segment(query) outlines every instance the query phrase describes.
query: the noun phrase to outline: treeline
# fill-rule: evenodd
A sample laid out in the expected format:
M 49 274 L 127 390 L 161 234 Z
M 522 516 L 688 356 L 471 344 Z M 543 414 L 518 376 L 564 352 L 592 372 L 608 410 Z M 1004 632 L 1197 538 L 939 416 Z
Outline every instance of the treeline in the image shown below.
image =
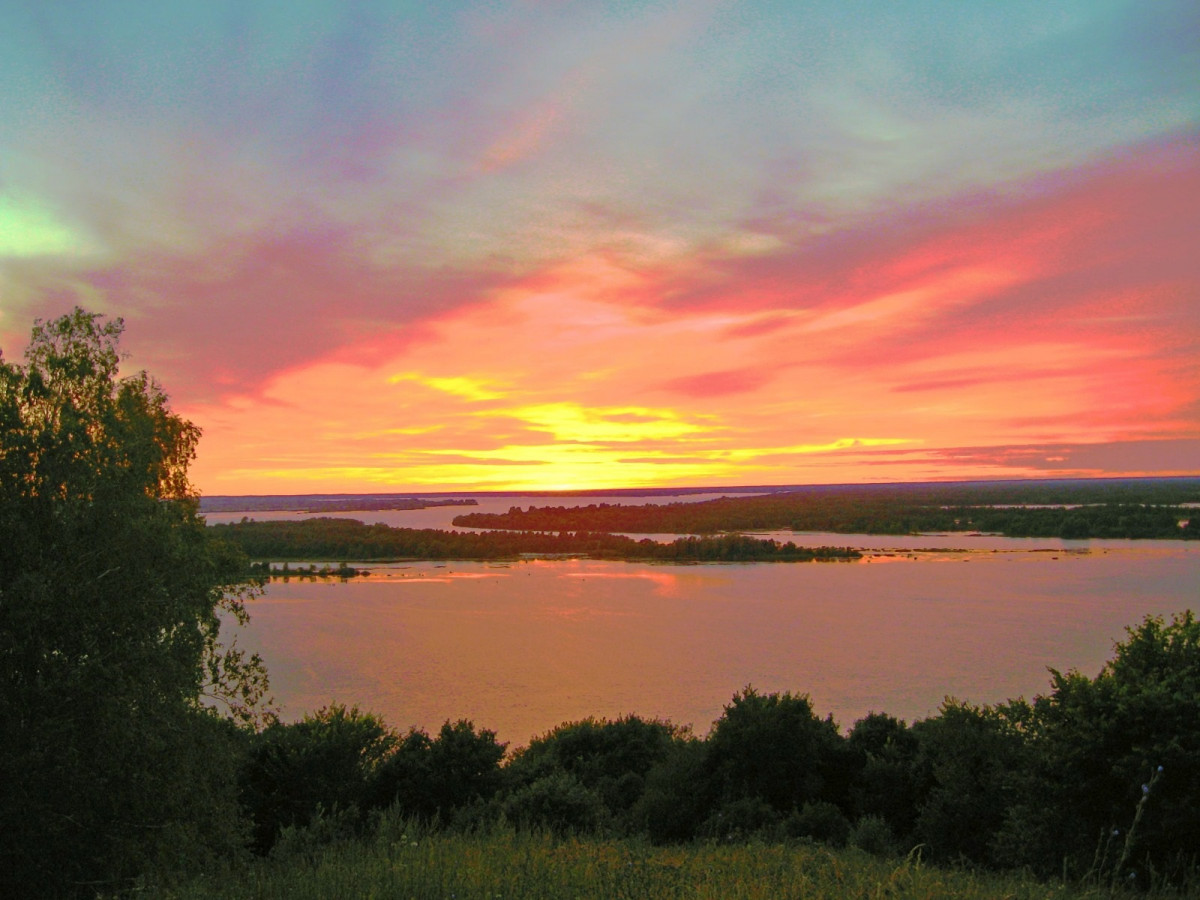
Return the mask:
M 936 716 L 911 724 L 873 712 L 843 734 L 831 717 L 819 717 L 806 694 L 760 693 L 749 687 L 735 695 L 703 739 L 667 722 L 630 716 L 614 721 L 589 719 L 562 725 L 509 756 L 493 732 L 464 721 L 446 724 L 433 736 L 417 729 L 398 735 L 371 714 L 334 706 L 293 724 L 275 723 L 251 738 L 240 777 L 243 805 L 253 819 L 254 847 L 260 854 L 369 831 L 376 811 L 389 810 L 445 828 L 471 829 L 497 822 L 564 835 L 632 836 L 658 843 L 798 839 L 857 846 L 881 854 L 904 853 L 919 845 L 926 860 L 1002 868 L 1023 867 L 1045 875 L 1104 883 L 1180 882 L 1195 875 L 1200 832 L 1200 626 L 1189 612 L 1168 622 L 1151 617 L 1132 630 L 1097 677 L 1055 672 L 1048 695 L 989 707 L 947 699 Z
M 502 514 L 474 513 L 454 517 L 455 526 L 515 530 L 712 534 L 726 531 L 789 530 L 843 533 L 908 534 L 923 532 L 970 531 L 997 533 L 1013 537 L 1112 538 L 1200 538 L 1200 513 L 1180 504 L 1193 502 L 1200 493 L 1200 479 L 1156 479 L 1092 483 L 1088 482 L 951 485 L 865 485 L 813 488 L 748 497 L 727 497 L 693 503 L 680 502 L 658 505 L 593 504 L 579 507 L 514 507 Z
M 251 496 L 205 496 L 200 499 L 199 509 L 200 513 L 281 511 L 324 512 L 347 511 L 383 511 L 414 510 L 437 507 L 478 505 L 477 500 L 470 498 L 427 499 L 393 495 L 372 496 L 350 495 L 255 495 Z
M 277 566 L 266 560 L 249 562 L 249 574 L 254 578 L 260 580 L 275 578 L 287 581 L 293 578 L 302 580 L 333 579 L 346 580 L 368 574 L 368 570 L 355 568 L 342 561 L 336 567 L 329 564 L 318 565 L 314 563 L 304 566 L 293 567 L 287 562 Z
M 527 555 L 565 555 L 605 559 L 680 561 L 800 561 L 853 559 L 862 556 L 857 550 L 841 547 L 810 548 L 734 534 L 715 537 L 687 537 L 668 543 L 586 531 L 554 533 L 495 531 L 481 533 L 402 528 L 332 517 L 289 521 L 249 521 L 209 526 L 213 535 L 237 547 L 254 561 L 315 560 L 476 559 L 512 559 Z

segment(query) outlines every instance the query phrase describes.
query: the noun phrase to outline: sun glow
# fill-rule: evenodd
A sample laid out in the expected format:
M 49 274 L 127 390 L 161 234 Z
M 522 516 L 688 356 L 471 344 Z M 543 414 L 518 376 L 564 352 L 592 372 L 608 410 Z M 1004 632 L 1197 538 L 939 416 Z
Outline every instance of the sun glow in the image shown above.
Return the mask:
M 1111 278 L 1079 275 L 1142 211 L 1146 197 L 1178 190 L 1166 176 L 1124 182 L 1119 176 L 1015 205 L 966 227 L 928 228 L 909 240 L 856 249 L 873 261 L 866 268 L 849 262 L 814 276 L 812 258 L 763 243 L 762 253 L 719 257 L 740 276 L 710 281 L 713 263 L 700 252 L 643 260 L 591 253 L 537 267 L 468 304 L 425 319 L 415 341 L 407 330 L 383 331 L 273 375 L 260 390 L 185 410 L 206 429 L 196 479 L 212 492 L 410 489 L 563 490 L 639 486 L 764 484 L 997 477 L 1143 471 L 1156 441 L 1200 438 L 1187 412 L 1197 390 L 1188 344 L 1188 308 L 1173 283 L 1143 284 L 1135 291 L 1120 259 Z M 682 284 L 692 284 L 693 300 L 664 305 Z M 1089 448 L 1106 442 L 1130 445 L 1107 456 Z M 1124 468 L 1090 462 L 1122 457 Z
M 504 398 L 504 394 L 486 381 L 460 376 L 444 377 L 428 376 L 417 373 L 399 373 L 388 377 L 388 383 L 395 384 L 413 382 L 435 390 L 471 401 L 482 401 Z
M 711 427 L 686 420 L 673 410 L 653 409 L 642 407 L 610 407 L 590 408 L 569 401 L 531 406 L 492 410 L 479 414 L 486 416 L 502 416 L 519 420 L 534 430 L 548 432 L 558 442 L 584 444 L 598 442 L 628 443 L 679 438 L 709 431 Z

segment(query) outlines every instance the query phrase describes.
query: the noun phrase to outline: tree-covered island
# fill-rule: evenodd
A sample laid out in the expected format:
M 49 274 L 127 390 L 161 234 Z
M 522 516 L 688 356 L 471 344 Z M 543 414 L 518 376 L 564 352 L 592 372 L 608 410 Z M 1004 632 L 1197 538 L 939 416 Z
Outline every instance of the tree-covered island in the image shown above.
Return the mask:
M 980 532 L 1015 537 L 1182 539 L 1200 537 L 1200 513 L 1188 504 L 1200 503 L 1200 478 L 1175 478 L 958 483 L 814 486 L 753 496 L 723 497 L 707 501 L 636 505 L 602 503 L 575 507 L 512 507 L 506 514 L 472 513 L 455 516 L 452 524 L 462 527 L 520 530 L 703 534 L 771 530 L 814 531 L 844 534 L 906 534 L 944 532 Z
M 208 526 L 219 540 L 239 548 L 251 559 L 257 562 L 308 560 L 343 560 L 359 562 L 393 560 L 471 559 L 476 560 L 514 559 L 529 556 L 584 556 L 596 559 L 678 562 L 760 561 L 789 562 L 853 560 L 862 557 L 859 551 L 845 547 L 801 547 L 796 544 L 735 534 L 703 537 L 688 537 L 666 542 L 595 532 L 460 532 L 430 529 L 400 528 L 342 518 L 321 517 L 294 521 L 246 521 Z M 333 571 L 328 574 L 345 576 L 345 572 Z
M 199 502 L 200 514 L 231 512 L 285 512 L 323 513 L 347 511 L 403 511 L 442 507 L 475 506 L 479 503 L 475 498 L 426 498 L 392 494 L 370 496 L 339 494 L 335 495 L 260 495 L 238 496 L 203 496 Z

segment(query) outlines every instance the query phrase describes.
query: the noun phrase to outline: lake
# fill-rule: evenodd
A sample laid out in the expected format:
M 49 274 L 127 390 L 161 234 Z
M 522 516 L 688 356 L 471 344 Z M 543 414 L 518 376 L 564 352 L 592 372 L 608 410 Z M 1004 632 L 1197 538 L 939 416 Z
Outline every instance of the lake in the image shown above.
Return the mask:
M 372 576 L 348 582 L 274 582 L 249 606 L 253 621 L 239 636 L 239 645 L 263 653 L 283 718 L 294 718 L 336 701 L 376 712 L 397 730 L 415 726 L 434 732 L 446 719 L 469 718 L 515 747 L 567 720 L 630 713 L 665 718 L 704 734 L 734 693 L 750 683 L 761 691 L 808 692 L 821 716 L 831 712 L 843 730 L 871 710 L 912 720 L 934 714 L 946 694 L 983 704 L 1046 691 L 1051 667 L 1097 673 L 1128 626 L 1149 615 L 1195 609 L 1200 587 L 1200 544 L 1168 541 L 1060 541 L 956 535 L 893 537 L 782 533 L 773 535 L 809 545 L 850 545 L 870 550 L 861 562 L 836 563 L 671 565 L 581 560 L 425 563 L 372 566 Z M 411 527 L 445 527 L 461 507 L 341 515 Z M 605 498 L 488 498 L 475 509 L 605 502 Z M 242 515 L 222 514 L 209 521 L 238 520 Z M 962 552 L 930 552 L 927 548 L 956 548 Z

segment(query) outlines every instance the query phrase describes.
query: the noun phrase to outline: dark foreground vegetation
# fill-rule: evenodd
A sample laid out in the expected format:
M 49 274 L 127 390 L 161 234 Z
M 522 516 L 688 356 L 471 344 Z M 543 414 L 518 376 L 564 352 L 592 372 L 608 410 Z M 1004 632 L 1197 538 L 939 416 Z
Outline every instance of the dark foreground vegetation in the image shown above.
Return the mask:
M 1028 871 L 1081 884 L 1186 885 L 1196 874 L 1200 824 L 1200 625 L 1189 612 L 1170 622 L 1150 618 L 1133 629 L 1098 676 L 1054 672 L 1047 695 L 985 707 L 948 699 L 935 717 L 909 724 L 883 713 L 871 714 L 843 732 L 831 718 L 818 715 L 806 695 L 745 689 L 733 697 L 705 737 L 666 722 L 635 717 L 566 723 L 510 754 L 491 732 L 466 721 L 444 724 L 437 733 L 392 731 L 374 715 L 335 705 L 293 724 L 274 723 L 248 739 L 240 777 L 242 803 L 253 823 L 252 849 L 268 857 L 343 838 L 376 839 L 380 822 L 398 816 L 411 827 L 461 835 L 495 832 L 628 840 L 653 845 L 812 842 L 895 858 L 918 847 L 925 862 Z
M 199 435 L 194 426 L 170 412 L 163 392 L 145 373 L 118 378 L 120 324 L 78 311 L 35 328 L 22 366 L 0 359 L 0 897 L 89 896 L 134 884 L 144 873 L 201 867 L 240 851 L 244 843 L 244 814 L 239 799 L 238 773 L 267 682 L 260 661 L 219 642 L 221 617 L 245 621 L 246 560 L 238 551 L 209 538 L 185 474 Z
M 779 561 L 783 562 L 856 559 L 862 556 L 857 550 L 841 547 L 806 547 L 738 535 L 681 538 L 668 543 L 604 533 L 472 532 L 401 528 L 340 518 L 318 518 L 294 521 L 249 521 L 209 526 L 218 539 L 240 548 L 252 560 L 280 561 L 322 559 L 363 561 L 409 559 L 511 559 L 532 555 L 585 556 L 598 559 L 647 560 L 679 562 L 702 561 Z
M 1179 504 L 1200 502 L 1200 477 L 1100 481 L 1006 482 L 937 485 L 866 485 L 815 487 L 748 497 L 726 497 L 694 503 L 680 502 L 657 505 L 594 504 L 578 507 L 514 507 L 502 514 L 474 513 L 456 516 L 455 526 L 520 530 L 711 534 L 721 532 L 789 529 L 841 533 L 898 534 L 977 531 L 1014 537 L 1109 538 L 1200 538 L 1200 511 Z
M 390 812 L 381 816 L 369 836 L 316 846 L 302 841 L 238 869 L 198 879 L 165 892 L 173 900 L 319 900 L 347 897 L 404 898 L 408 900 L 493 900 L 507 897 L 522 900 L 779 900 L 845 900 L 849 898 L 887 898 L 891 900 L 1099 900 L 1138 896 L 1136 889 L 1040 881 L 1026 874 L 973 871 L 925 864 L 918 851 L 903 858 L 871 854 L 855 848 L 839 849 L 806 841 L 701 842 L 657 847 L 635 839 L 587 836 L 566 838 L 504 826 L 470 831 L 425 828 Z
M 186 475 L 197 429 L 171 413 L 159 388 L 145 375 L 117 378 L 119 324 L 78 312 L 35 329 L 24 366 L 0 361 L 0 894 L 23 898 L 138 895 L 196 897 L 457 896 L 461 897 L 1098 896 L 1110 889 L 1197 893 L 1200 824 L 1200 625 L 1190 612 L 1134 626 L 1098 675 L 1054 672 L 1046 696 L 985 707 L 948 699 L 936 716 L 910 724 L 877 712 L 845 728 L 816 712 L 805 694 L 739 691 L 705 735 L 638 716 L 567 723 L 515 750 L 469 721 L 448 722 L 435 732 L 394 730 L 371 713 L 334 705 L 290 724 L 269 714 L 261 663 L 220 642 L 221 617 L 245 620 L 247 558 L 200 519 Z M 1032 872 L 1022 878 L 971 874 L 967 869 Z

